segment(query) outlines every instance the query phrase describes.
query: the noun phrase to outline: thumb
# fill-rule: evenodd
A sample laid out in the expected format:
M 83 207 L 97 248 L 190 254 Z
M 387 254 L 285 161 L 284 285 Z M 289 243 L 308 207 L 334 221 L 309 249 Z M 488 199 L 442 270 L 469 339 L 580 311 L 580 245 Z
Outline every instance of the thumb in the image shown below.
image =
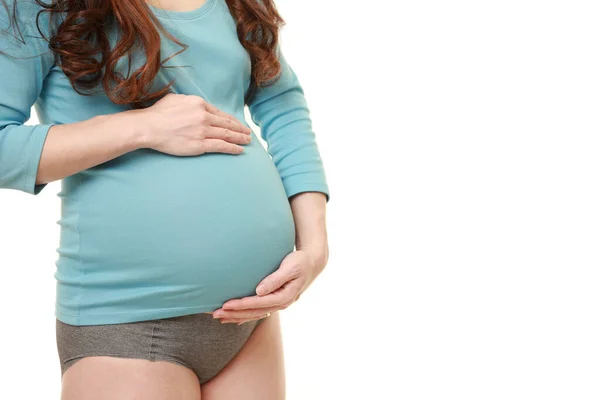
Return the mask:
M 292 268 L 288 268 L 288 264 L 292 264 L 291 260 L 287 258 L 283 260 L 280 266 L 276 271 L 269 275 L 260 282 L 257 287 L 256 290 L 257 295 L 263 296 L 272 292 L 278 289 L 294 277 Z

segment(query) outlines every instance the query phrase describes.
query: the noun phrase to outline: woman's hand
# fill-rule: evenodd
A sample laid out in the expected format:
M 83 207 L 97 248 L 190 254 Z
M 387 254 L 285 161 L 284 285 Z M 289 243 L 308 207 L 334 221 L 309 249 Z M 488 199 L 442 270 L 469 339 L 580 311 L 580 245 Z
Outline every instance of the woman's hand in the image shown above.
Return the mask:
M 142 147 L 149 148 L 165 153 L 178 156 L 193 156 L 213 152 L 235 154 L 241 154 L 244 149 L 241 145 L 248 144 L 251 140 L 251 129 L 232 116 L 218 109 L 201 97 L 193 95 L 174 94 L 170 93 L 146 109 L 134 111 L 144 114 L 139 118 L 146 123 L 146 132 L 144 136 Z
M 221 308 L 213 312 L 213 317 L 221 319 L 221 323 L 242 323 L 263 318 L 270 313 L 285 309 L 298 300 L 301 295 L 324 269 L 327 262 L 327 253 L 322 251 L 305 249 L 295 251 L 286 256 L 277 271 L 263 279 L 256 289 L 257 295 L 226 301 Z
M 256 291 L 257 295 L 227 301 L 218 309 L 213 312 L 213 318 L 219 318 L 223 322 L 234 322 L 239 324 L 262 318 L 273 312 L 285 309 L 298 300 L 302 294 L 323 270 L 328 262 L 329 252 L 325 220 L 326 194 L 319 192 L 302 192 L 291 197 L 290 202 L 296 229 L 296 250 L 285 257 L 277 270 L 262 280 L 257 286 Z

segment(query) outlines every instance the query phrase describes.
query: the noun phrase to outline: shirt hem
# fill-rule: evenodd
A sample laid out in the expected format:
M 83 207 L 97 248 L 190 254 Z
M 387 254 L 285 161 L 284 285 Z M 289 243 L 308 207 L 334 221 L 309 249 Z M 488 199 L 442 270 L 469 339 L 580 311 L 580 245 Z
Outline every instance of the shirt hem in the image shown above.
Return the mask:
M 45 125 L 41 124 L 33 127 L 31 139 L 32 140 L 27 159 L 27 167 L 23 191 L 30 194 L 37 195 L 46 187 L 47 183 L 36 184 L 38 168 L 41 160 L 41 157 L 46 139 L 48 135 L 49 130 L 54 124 L 47 124 Z
M 326 203 L 328 203 L 330 198 L 329 189 L 328 184 L 318 183 L 295 183 L 283 182 L 286 189 L 287 198 L 291 198 L 294 195 L 306 192 L 319 192 L 325 194 L 326 198 Z
M 62 322 L 67 324 L 80 326 L 83 325 L 93 325 L 116 324 L 145 321 L 166 318 L 174 317 L 205 312 L 212 312 L 220 308 L 223 304 L 216 304 L 214 305 L 208 305 L 185 307 L 181 307 L 151 310 L 127 312 L 122 312 L 95 314 L 73 314 L 56 309 L 55 312 L 55 317 Z

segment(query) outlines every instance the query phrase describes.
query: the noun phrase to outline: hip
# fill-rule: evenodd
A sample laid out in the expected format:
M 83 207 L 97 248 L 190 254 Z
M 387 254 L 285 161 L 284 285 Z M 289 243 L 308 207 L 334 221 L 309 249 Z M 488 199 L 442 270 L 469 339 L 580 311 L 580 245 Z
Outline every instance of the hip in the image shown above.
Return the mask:
M 56 318 L 56 340 L 62 375 L 77 362 L 85 357 L 94 356 L 107 356 L 144 359 L 152 361 L 164 360 L 180 364 L 193 370 L 199 378 L 200 383 L 204 383 L 221 371 L 241 349 L 255 329 L 263 320 L 249 322 L 241 325 L 233 324 L 222 324 L 210 315 L 202 313 L 195 313 L 173 317 L 127 323 L 81 326 L 71 325 Z

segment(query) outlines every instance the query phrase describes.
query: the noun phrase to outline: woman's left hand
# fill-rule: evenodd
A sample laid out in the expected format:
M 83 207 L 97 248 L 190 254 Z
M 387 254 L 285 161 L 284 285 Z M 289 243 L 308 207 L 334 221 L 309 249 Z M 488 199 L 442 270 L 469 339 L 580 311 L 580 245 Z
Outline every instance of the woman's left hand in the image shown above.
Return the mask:
M 213 317 L 221 319 L 221 323 L 243 323 L 263 318 L 274 312 L 285 309 L 298 300 L 302 294 L 323 270 L 327 262 L 327 255 L 322 252 L 301 249 L 294 251 L 284 258 L 279 268 L 260 282 L 256 290 L 257 295 L 226 301 L 221 308 L 213 312 Z

